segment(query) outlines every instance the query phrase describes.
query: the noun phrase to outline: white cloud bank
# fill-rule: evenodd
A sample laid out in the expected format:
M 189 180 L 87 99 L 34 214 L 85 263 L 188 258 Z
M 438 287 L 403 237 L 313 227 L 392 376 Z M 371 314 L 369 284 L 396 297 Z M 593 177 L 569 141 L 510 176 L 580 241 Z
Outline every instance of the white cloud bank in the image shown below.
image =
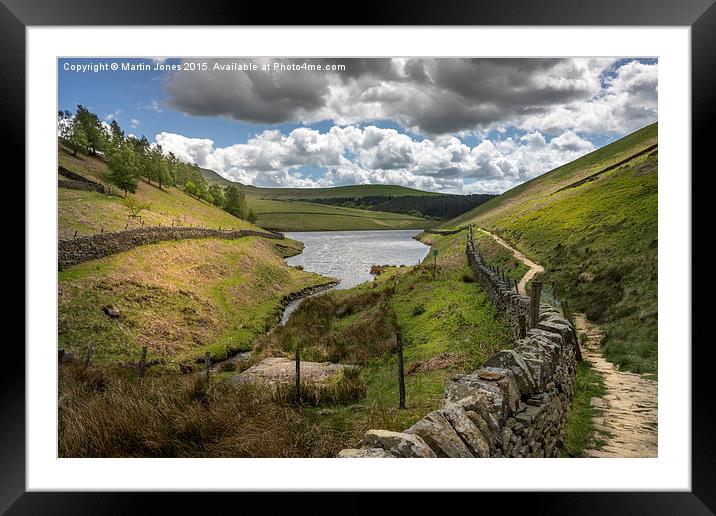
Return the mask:
M 537 175 L 595 149 L 592 143 L 569 130 L 547 141 L 540 131 L 532 131 L 520 137 L 500 140 L 485 140 L 473 147 L 467 146 L 457 138 L 448 136 L 417 141 L 396 130 L 376 127 L 336 126 L 324 133 L 308 128 L 298 128 L 285 135 L 275 130 L 267 130 L 252 138 L 247 143 L 217 148 L 211 139 L 188 138 L 181 135 L 163 132 L 154 139 L 167 152 L 173 152 L 178 158 L 218 172 L 225 177 L 246 184 L 271 187 L 321 187 L 354 184 L 397 184 L 426 190 L 459 193 L 501 192 Z M 309 167 L 320 172 L 317 177 L 307 177 L 300 167 Z

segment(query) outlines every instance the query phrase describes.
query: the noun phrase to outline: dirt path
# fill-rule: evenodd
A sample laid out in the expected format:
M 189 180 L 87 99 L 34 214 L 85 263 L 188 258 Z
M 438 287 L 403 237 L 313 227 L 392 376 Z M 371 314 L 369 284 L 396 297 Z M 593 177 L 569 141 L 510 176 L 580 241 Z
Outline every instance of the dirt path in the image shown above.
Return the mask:
M 658 416 L 657 404 L 658 394 L 657 382 L 643 377 L 639 374 L 617 370 L 614 364 L 607 361 L 599 351 L 604 334 L 600 328 L 586 319 L 583 314 L 575 314 L 575 321 L 578 332 L 587 334 L 587 340 L 582 346 L 582 357 L 591 363 L 592 368 L 601 374 L 604 379 L 607 394 L 602 398 L 592 398 L 591 404 L 601 412 L 593 418 L 594 428 L 600 433 L 605 444 L 598 450 L 585 450 L 585 457 L 656 457 L 658 442 L 657 434 Z
M 543 267 L 527 258 L 523 253 L 513 248 L 498 236 L 482 228 L 477 228 L 494 239 L 501 245 L 512 252 L 514 257 L 526 265 L 529 269 L 522 278 L 518 284 L 518 289 L 520 293 L 526 293 L 526 285 L 536 274 L 544 271 Z
M 636 373 L 618 371 L 615 365 L 607 361 L 600 352 L 600 346 L 605 333 L 596 325 L 588 321 L 583 314 L 575 314 L 575 321 L 577 332 L 586 334 L 588 340 L 581 346 L 583 359 L 588 361 L 593 369 L 600 373 L 604 379 L 607 394 L 602 398 L 592 398 L 591 405 L 600 410 L 593 420 L 594 428 L 604 443 L 599 450 L 593 449 L 584 451 L 587 457 L 657 457 L 658 436 L 657 432 L 658 422 L 658 382 L 647 379 Z M 520 281 L 518 287 L 520 292 L 524 293 L 526 283 L 536 274 L 544 270 L 542 266 L 533 262 L 495 235 L 481 228 L 477 228 L 495 239 L 500 244 L 509 250 L 530 269 Z

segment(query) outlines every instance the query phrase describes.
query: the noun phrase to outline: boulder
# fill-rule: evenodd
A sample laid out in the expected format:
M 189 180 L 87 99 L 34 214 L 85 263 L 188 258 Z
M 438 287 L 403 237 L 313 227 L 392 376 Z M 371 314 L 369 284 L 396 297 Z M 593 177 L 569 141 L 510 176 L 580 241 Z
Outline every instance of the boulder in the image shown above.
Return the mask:
M 112 318 L 119 318 L 120 316 L 120 312 L 114 305 L 110 304 L 103 307 L 102 308 L 103 312 Z
M 484 365 L 487 366 L 507 369 L 513 372 L 516 384 L 522 394 L 528 395 L 536 393 L 536 385 L 529 368 L 521 355 L 513 350 L 502 350 L 489 359 Z
M 443 415 L 470 450 L 475 457 L 484 458 L 490 457 L 490 447 L 487 439 L 482 433 L 478 427 L 468 416 L 465 410 L 460 406 L 456 404 L 446 404 L 442 411 Z
M 370 430 L 365 433 L 363 438 L 359 444 L 359 448 L 377 448 L 382 449 L 394 456 L 406 458 L 408 457 L 429 458 L 437 457 L 436 455 L 418 435 L 382 430 Z
M 473 455 L 440 411 L 437 410 L 430 413 L 405 431 L 405 433 L 417 435 L 433 450 L 438 457 L 461 458 L 472 458 Z

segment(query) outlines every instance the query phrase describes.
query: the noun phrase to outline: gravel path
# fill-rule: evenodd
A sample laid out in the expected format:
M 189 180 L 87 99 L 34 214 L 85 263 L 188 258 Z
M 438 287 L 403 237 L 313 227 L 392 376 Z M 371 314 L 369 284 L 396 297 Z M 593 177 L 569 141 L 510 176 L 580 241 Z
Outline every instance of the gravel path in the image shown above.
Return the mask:
M 596 430 L 602 434 L 605 444 L 598 450 L 585 450 L 585 457 L 657 457 L 658 437 L 657 433 L 658 421 L 658 412 L 657 407 L 658 393 L 657 382 L 632 372 L 618 371 L 615 365 L 607 361 L 600 352 L 600 344 L 604 337 L 603 331 L 597 326 L 589 321 L 581 314 L 576 314 L 575 319 L 578 332 L 587 334 L 587 340 L 582 347 L 583 358 L 591 363 L 592 368 L 603 376 L 607 393 L 603 398 L 592 398 L 591 404 L 600 410 L 593 420 Z
M 658 439 L 658 391 L 657 382 L 635 373 L 620 371 L 601 354 L 600 346 L 605 334 L 596 324 L 589 322 L 583 314 L 575 314 L 575 321 L 577 332 L 586 334 L 588 340 L 581 346 L 583 359 L 589 362 L 592 368 L 603 376 L 607 393 L 603 398 L 592 398 L 591 404 L 600 410 L 593 420 L 594 427 L 604 444 L 598 449 L 585 450 L 586 457 L 609 457 L 616 458 L 657 457 Z M 518 284 L 519 291 L 524 294 L 526 283 L 536 274 L 544 270 L 542 266 L 528 259 L 497 236 L 481 228 L 477 228 L 495 239 L 498 243 L 510 251 L 530 269 Z

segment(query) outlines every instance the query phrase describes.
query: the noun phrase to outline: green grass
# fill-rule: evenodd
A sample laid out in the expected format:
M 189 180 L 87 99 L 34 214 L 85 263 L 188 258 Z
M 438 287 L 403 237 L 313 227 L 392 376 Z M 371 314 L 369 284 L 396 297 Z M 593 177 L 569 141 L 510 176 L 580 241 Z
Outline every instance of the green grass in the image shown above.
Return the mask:
M 204 239 L 158 243 L 71 267 L 59 273 L 59 344 L 71 353 L 82 354 L 88 342 L 94 343 L 94 359 L 101 363 L 137 360 L 141 346 L 147 345 L 150 357 L 169 362 L 196 359 L 209 350 L 217 360 L 237 351 L 250 349 L 253 339 L 267 331 L 280 317 L 282 296 L 306 287 L 324 283 L 325 279 L 318 275 L 289 267 L 282 258 L 289 252 L 291 241 L 272 242 L 257 237 L 235 240 Z M 108 304 L 116 306 L 122 315 L 117 319 L 109 318 L 101 309 Z
M 565 441 L 560 453 L 562 457 L 584 457 L 584 451 L 590 449 L 598 449 L 604 442 L 601 435 L 594 430 L 593 423 L 593 417 L 598 409 L 591 405 L 591 398 L 604 396 L 606 392 L 603 379 L 599 373 L 594 370 L 585 362 L 579 362 L 577 368 L 574 390 L 574 395 L 571 406 L 570 417 L 565 428 Z
M 413 216 L 386 212 L 373 211 L 296 201 L 263 199 L 249 195 L 247 199 L 249 207 L 257 216 L 257 222 L 259 226 L 285 231 L 373 230 L 378 229 L 419 229 L 432 227 L 436 222 Z
M 641 373 L 657 373 L 657 278 L 658 152 L 641 156 L 582 185 L 556 193 L 560 188 L 594 173 L 655 143 L 658 127 L 654 124 L 575 161 L 521 185 L 444 225 L 449 228 L 471 223 L 492 231 L 545 267 L 545 273 L 539 276 L 544 282 L 557 284 L 557 297 L 568 299 L 573 309 L 586 314 L 589 319 L 601 325 L 607 335 L 603 348 L 607 359 L 625 369 Z

